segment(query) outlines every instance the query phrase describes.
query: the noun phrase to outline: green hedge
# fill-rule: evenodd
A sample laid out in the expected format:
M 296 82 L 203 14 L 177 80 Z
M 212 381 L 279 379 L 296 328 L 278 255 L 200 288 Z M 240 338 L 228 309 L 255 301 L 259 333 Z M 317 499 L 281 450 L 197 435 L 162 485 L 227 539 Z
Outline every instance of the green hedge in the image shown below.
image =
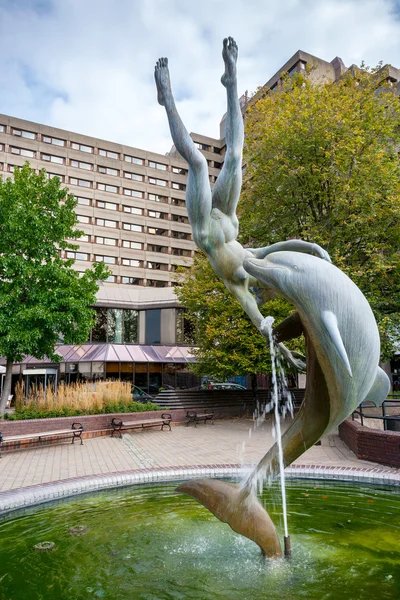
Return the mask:
M 144 403 L 138 402 L 133 402 L 128 404 L 122 403 L 110 403 L 100 409 L 94 409 L 90 411 L 76 410 L 66 407 L 60 409 L 50 410 L 36 410 L 32 408 L 24 408 L 15 412 L 14 414 L 10 414 L 6 413 L 4 418 L 11 420 L 16 420 L 35 419 L 61 417 L 82 416 L 86 415 L 118 413 L 141 412 L 161 410 L 160 406 L 151 402 Z

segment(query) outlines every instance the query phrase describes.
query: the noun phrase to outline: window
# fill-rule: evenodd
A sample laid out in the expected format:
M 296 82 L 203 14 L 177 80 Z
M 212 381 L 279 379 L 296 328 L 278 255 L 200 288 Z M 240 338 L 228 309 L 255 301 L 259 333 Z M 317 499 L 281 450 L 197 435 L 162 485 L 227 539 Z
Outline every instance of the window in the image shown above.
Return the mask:
M 15 165 L 8 164 L 8 171 L 12 173 L 14 172 L 15 168 L 20 168 L 15 166 Z
M 55 163 L 56 164 L 64 164 L 64 158 L 62 157 L 46 154 L 43 154 L 42 152 L 41 158 L 46 161 Z
M 104 191 L 112 193 L 118 193 L 118 187 L 113 185 L 103 184 L 105 183 L 97 183 L 97 189 L 101 191 Z
M 168 271 L 168 264 L 163 263 L 151 262 L 147 262 L 147 268 L 150 269 L 166 271 Z
M 186 189 L 186 185 L 181 183 L 172 182 L 172 187 L 173 189 L 185 191 Z
M 124 177 L 128 179 L 139 181 L 144 181 L 144 176 L 139 174 L 128 172 L 124 171 Z
M 121 259 L 122 265 L 134 267 L 143 267 L 143 261 L 142 261 L 135 259 L 123 258 Z
M 46 175 L 49 180 L 54 178 L 58 178 L 62 183 L 64 180 L 64 176 L 59 174 L 51 173 L 47 172 Z
M 167 171 L 167 166 L 164 164 L 156 162 L 150 161 L 149 162 L 149 167 L 154 168 L 161 170 Z
M 161 311 L 162 310 L 158 309 L 145 310 L 145 345 L 159 344 L 161 335 Z
M 124 205 L 123 207 L 123 211 L 127 213 L 135 214 L 139 215 L 143 215 L 143 209 L 134 207 L 126 206 Z
M 80 242 L 90 242 L 90 238 L 89 235 L 83 235 L 76 239 Z
M 92 182 L 87 180 L 70 177 L 69 180 L 69 182 L 73 185 L 90 188 L 91 186 L 92 188 Z
M 95 255 L 95 261 L 98 262 L 103 262 L 107 264 L 116 264 L 116 257 L 106 256 L 99 255 Z
M 185 200 L 183 199 L 171 198 L 171 203 L 176 206 L 185 206 Z
M 104 281 L 104 282 L 108 282 L 113 283 L 116 281 L 116 276 L 114 275 L 109 275 Z
M 77 150 L 88 153 L 93 153 L 93 147 L 78 143 L 72 142 L 71 143 L 71 148 L 75 150 Z
M 96 206 L 103 209 L 111 210 L 115 211 L 118 209 L 118 205 L 117 204 L 103 201 L 96 200 Z
M 4 149 L 4 145 L 2 144 L 0 144 L 0 151 L 3 151 Z
M 123 223 L 122 225 L 123 229 L 131 231 L 142 232 L 143 230 L 143 226 L 130 223 Z
M 114 176 L 118 176 L 119 175 L 119 171 L 116 169 L 102 166 L 98 166 L 97 169 L 100 173 Z
M 80 223 L 86 224 L 90 224 L 91 220 L 92 219 L 88 216 L 81 215 L 77 215 L 77 218 Z
M 36 133 L 31 132 L 23 130 L 12 128 L 12 133 L 13 135 L 22 137 L 28 139 L 35 140 L 36 138 Z
M 167 204 L 168 202 L 168 197 L 162 195 L 149 193 L 148 195 L 148 199 L 151 200 L 158 202 Z
M 126 240 L 123 240 L 122 243 L 122 247 L 142 250 L 143 248 L 143 244 L 138 242 Z
M 183 215 L 176 215 L 172 214 L 172 221 L 182 223 L 184 223 L 188 224 L 189 222 L 189 218 Z
M 185 316 L 185 309 L 176 309 L 176 341 L 179 343 L 183 343 L 190 344 L 194 343 L 194 329 L 193 325 Z
M 24 156 L 25 157 L 34 158 L 35 156 L 35 152 L 27 149 L 25 149 L 14 147 L 10 147 L 11 154 L 12 153 L 18 155 Z
M 65 146 L 66 144 L 65 140 L 47 136 L 42 136 L 42 141 L 46 143 L 52 144 L 58 146 Z
M 140 158 L 132 156 L 126 155 L 125 154 L 124 159 L 125 161 L 131 163 L 140 165 L 144 165 L 144 160 Z
M 5 131 L 5 126 L 1 124 L 0 125 L 0 133 L 6 132 Z
M 146 231 L 150 234 L 163 236 L 167 236 L 168 234 L 168 230 L 164 229 L 156 228 L 152 227 L 148 227 Z
M 148 279 L 147 282 L 147 286 L 150 287 L 155 287 L 159 288 L 162 287 L 166 287 L 168 286 L 168 282 L 167 281 L 157 280 L 152 280 Z M 155 343 L 157 342 L 152 342 Z
M 186 249 L 180 248 L 172 248 L 172 254 L 178 256 L 191 256 L 191 251 Z
M 173 238 L 190 240 L 191 238 L 191 234 L 189 233 L 184 232 L 172 231 L 171 233 Z
M 98 151 L 99 155 L 105 157 L 115 159 L 119 159 L 119 153 L 103 149 L 99 149 Z
M 130 189 L 124 188 L 123 189 L 123 194 L 127 196 L 135 197 L 139 198 L 143 198 L 143 192 L 138 191 Z
M 117 239 L 102 237 L 100 237 L 96 236 L 95 241 L 98 244 L 102 244 L 112 246 L 116 246 L 117 244 Z
M 211 151 L 211 146 L 208 145 L 203 143 L 198 142 L 194 142 L 195 146 L 199 149 L 205 151 Z
M 77 168 L 88 170 L 92 170 L 93 165 L 90 163 L 88 163 L 71 159 L 70 162 L 70 166 Z
M 188 170 L 184 168 L 176 167 L 172 167 L 172 172 L 178 174 L 186 176 L 188 174 Z
M 147 250 L 151 252 L 164 253 L 168 254 L 168 247 L 164 246 L 156 245 L 147 245 Z
M 68 251 L 66 253 L 66 257 L 70 259 L 85 261 L 88 261 L 89 259 L 89 254 L 85 253 Z
M 148 210 L 148 216 L 152 218 L 167 219 L 168 219 L 168 214 L 166 213 L 160 212 L 158 211 Z
M 143 284 L 143 280 L 138 278 L 122 276 L 121 281 L 123 284 L 138 285 L 142 286 Z
M 155 185 L 163 186 L 166 187 L 167 185 L 167 181 L 150 177 L 149 178 L 149 183 Z
M 82 197 L 75 196 L 75 198 L 77 201 L 78 205 L 91 206 L 91 199 Z
M 115 228 L 117 227 L 117 223 L 116 221 L 99 218 L 96 218 L 95 221 L 96 225 L 106 227 L 110 227 Z

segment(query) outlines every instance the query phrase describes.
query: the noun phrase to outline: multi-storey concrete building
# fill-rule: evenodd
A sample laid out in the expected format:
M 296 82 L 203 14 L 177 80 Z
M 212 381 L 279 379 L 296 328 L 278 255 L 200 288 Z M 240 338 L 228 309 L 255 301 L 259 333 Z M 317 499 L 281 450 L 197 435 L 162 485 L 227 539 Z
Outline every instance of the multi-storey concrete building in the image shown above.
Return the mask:
M 79 251 L 65 251 L 65 258 L 75 258 L 75 269 L 83 271 L 96 261 L 105 261 L 112 273 L 108 281 L 101 285 L 97 298 L 98 319 L 87 345 L 75 348 L 60 345 L 59 351 L 64 357 L 59 373 L 68 380 L 77 378 L 116 377 L 133 380 L 138 385 L 154 392 L 160 385 L 187 386 L 192 382 L 185 367 L 191 356 L 185 343 L 184 318 L 174 293 L 175 271 L 178 265 L 190 265 L 195 248 L 185 206 L 187 164 L 173 148 L 169 154 L 163 155 L 11 117 L 0 115 L 0 172 L 5 176 L 11 175 L 15 167 L 22 166 L 27 159 L 35 169 L 45 168 L 50 177 L 58 176 L 78 200 L 76 211 L 80 228 L 86 233 L 79 241 Z M 250 100 L 246 93 L 241 99 L 242 110 L 269 91 L 279 89 L 282 74 L 305 70 L 308 65 L 313 67 L 311 75 L 316 84 L 323 81 L 335 81 L 347 70 L 340 57 L 328 62 L 298 50 Z M 216 179 L 223 163 L 225 148 L 225 115 L 220 122 L 220 140 L 192 133 L 193 140 L 207 159 L 211 186 Z M 382 67 L 382 76 L 400 89 L 400 71 L 390 66 Z M 28 358 L 25 365 L 15 365 L 15 374 L 23 372 L 34 360 Z

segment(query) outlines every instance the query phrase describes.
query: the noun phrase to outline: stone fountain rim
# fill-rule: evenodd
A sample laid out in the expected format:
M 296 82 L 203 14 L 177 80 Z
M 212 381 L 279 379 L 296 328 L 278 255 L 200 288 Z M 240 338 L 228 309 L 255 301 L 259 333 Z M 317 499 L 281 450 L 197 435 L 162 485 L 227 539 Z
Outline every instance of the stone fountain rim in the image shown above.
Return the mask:
M 254 465 L 222 464 L 208 465 L 178 466 L 165 468 L 143 469 L 94 475 L 90 475 L 51 482 L 15 489 L 0 493 L 0 515 L 23 508 L 31 507 L 56 500 L 73 497 L 86 493 L 147 483 L 180 481 L 186 479 L 209 477 L 213 478 L 230 477 L 241 477 L 252 469 Z M 287 479 L 299 479 L 322 480 L 363 483 L 368 484 L 381 484 L 391 486 L 400 486 L 400 470 L 386 467 L 358 467 L 314 465 L 291 465 L 285 469 L 285 475 Z

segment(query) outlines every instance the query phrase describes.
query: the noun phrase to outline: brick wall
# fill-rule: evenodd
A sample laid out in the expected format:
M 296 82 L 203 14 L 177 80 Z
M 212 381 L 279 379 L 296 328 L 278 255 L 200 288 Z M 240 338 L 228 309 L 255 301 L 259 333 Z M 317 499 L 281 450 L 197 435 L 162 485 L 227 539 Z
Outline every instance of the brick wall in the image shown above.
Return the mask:
M 111 432 L 111 422 L 113 417 L 119 418 L 126 421 L 141 420 L 145 418 L 158 417 L 164 412 L 169 412 L 172 416 L 172 425 L 177 425 L 186 423 L 186 409 L 174 409 L 172 410 L 149 411 L 142 413 L 125 413 L 105 414 L 82 416 L 39 419 L 12 421 L 5 420 L 0 422 L 0 430 L 4 437 L 8 435 L 19 435 L 71 428 L 73 422 L 78 422 L 82 424 L 86 433 L 95 432 Z M 218 415 L 222 417 L 227 416 L 238 416 L 238 407 L 227 407 L 222 409 L 218 409 Z M 199 408 L 197 412 L 202 412 L 203 408 Z M 89 435 L 83 437 L 92 437 Z
M 357 421 L 353 421 L 349 419 L 343 422 L 339 427 L 339 436 L 350 449 L 355 453 L 358 458 L 371 461 L 393 467 L 400 467 L 400 432 L 375 430 L 360 425 Z

